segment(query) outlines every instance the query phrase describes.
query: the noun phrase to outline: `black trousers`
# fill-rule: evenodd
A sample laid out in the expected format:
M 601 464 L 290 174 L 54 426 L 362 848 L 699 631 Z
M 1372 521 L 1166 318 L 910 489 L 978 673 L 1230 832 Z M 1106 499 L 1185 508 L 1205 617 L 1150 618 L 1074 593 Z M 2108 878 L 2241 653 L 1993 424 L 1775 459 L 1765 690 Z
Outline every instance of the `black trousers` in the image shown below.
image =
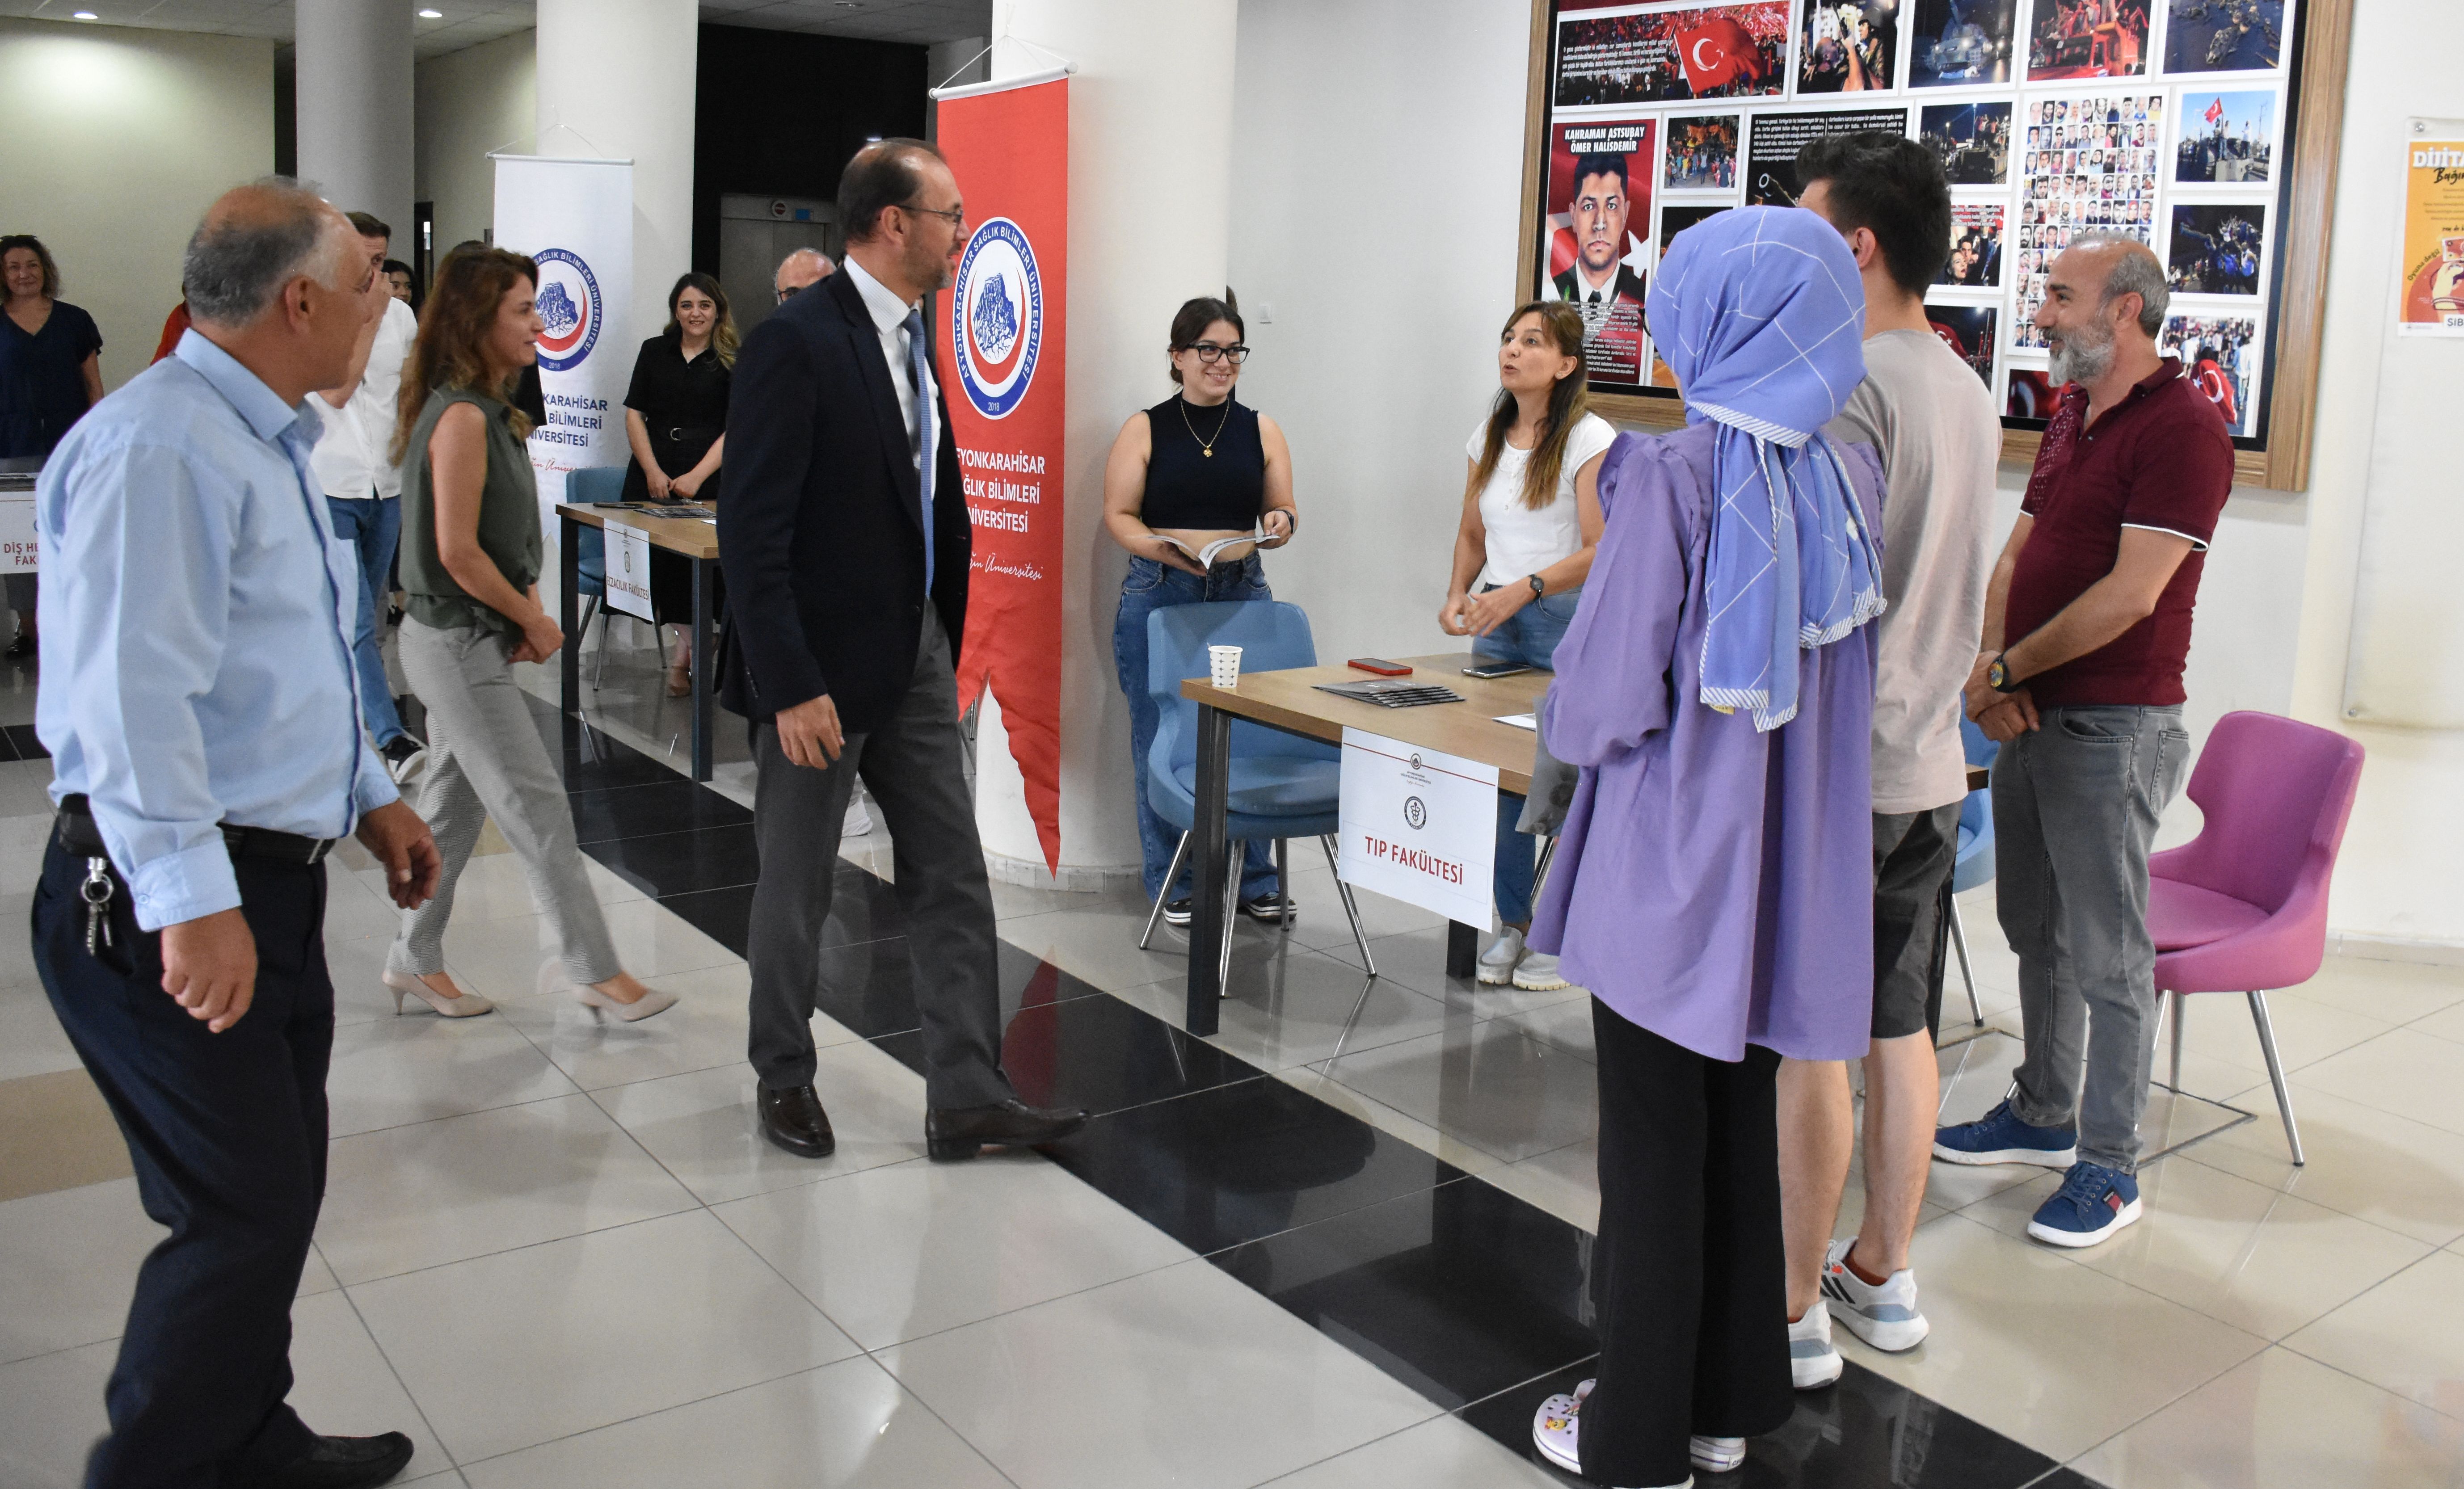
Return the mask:
M 1003 1026 L 993 905 L 974 809 L 966 785 L 950 645 L 935 608 L 927 604 L 912 681 L 890 715 L 866 734 L 848 734 L 837 762 L 821 771 L 788 762 L 772 721 L 757 727 L 755 831 L 760 865 L 748 931 L 750 1002 L 749 1060 L 762 1084 L 777 1090 L 813 1084 L 817 1058 L 809 1020 L 816 1010 L 823 940 L 828 929 L 844 817 L 859 775 L 882 811 L 892 843 L 896 899 L 904 916 L 913 994 L 924 1048 L 928 1106 L 955 1109 L 995 1105 L 1014 1094 L 1000 1063 Z
M 1595 999 L 1593 1006 L 1598 1080 L 1600 1222 L 1591 1285 L 1601 1347 L 1595 1388 L 1582 1409 L 1579 1443 L 1585 1478 L 1615 1485 L 1671 1485 L 1687 1480 L 1689 1435 L 1751 1436 L 1784 1425 L 1794 1408 L 1788 1347 L 1775 1110 L 1776 1053 L 1749 1045 L 1741 1062 L 1712 1061 L 1632 1023 Z
M 89 955 L 78 887 L 86 863 L 54 839 L 33 904 L 33 960 L 59 1019 L 123 1131 L 146 1213 L 171 1232 L 143 1263 L 105 1401 L 111 1429 L 88 1461 L 86 1489 L 214 1489 L 253 1482 L 306 1454 L 315 1436 L 289 1407 L 291 1311 L 324 1191 L 327 1127 L 325 1083 L 334 1028 L 333 996 L 321 938 L 326 869 L 242 858 L 234 864 L 259 962 L 252 1007 L 237 1023 L 215 1035 L 163 992 L 160 935 L 138 931 L 124 886 L 112 900 L 112 946 Z

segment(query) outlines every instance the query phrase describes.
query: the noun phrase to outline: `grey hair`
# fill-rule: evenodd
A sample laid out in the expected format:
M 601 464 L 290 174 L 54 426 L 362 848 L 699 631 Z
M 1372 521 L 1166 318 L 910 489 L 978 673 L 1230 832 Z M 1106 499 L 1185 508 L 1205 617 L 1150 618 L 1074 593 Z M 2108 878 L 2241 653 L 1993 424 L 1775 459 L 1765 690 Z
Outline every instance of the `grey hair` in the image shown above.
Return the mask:
M 2143 302 L 2138 323 L 2142 332 L 2153 339 L 2161 333 L 2169 305 L 2169 289 L 2165 272 L 2151 249 L 2137 239 L 2121 233 L 2097 232 L 2076 236 L 2069 245 L 2072 250 L 2112 248 L 2122 251 L 2109 271 L 2100 298 L 2100 310 L 2107 307 L 2123 294 L 2139 294 Z
M 188 241 L 184 259 L 182 286 L 193 319 L 235 327 L 249 323 L 269 307 L 284 285 L 303 273 L 330 286 L 334 265 L 316 261 L 335 210 L 311 188 L 291 178 L 274 176 L 251 184 L 269 198 L 276 210 L 249 220 L 217 222 L 210 213 Z
M 782 258 L 778 268 L 781 270 L 800 259 L 810 258 L 820 265 L 825 275 L 836 273 L 838 266 L 826 252 L 811 247 L 802 247 L 793 251 Z

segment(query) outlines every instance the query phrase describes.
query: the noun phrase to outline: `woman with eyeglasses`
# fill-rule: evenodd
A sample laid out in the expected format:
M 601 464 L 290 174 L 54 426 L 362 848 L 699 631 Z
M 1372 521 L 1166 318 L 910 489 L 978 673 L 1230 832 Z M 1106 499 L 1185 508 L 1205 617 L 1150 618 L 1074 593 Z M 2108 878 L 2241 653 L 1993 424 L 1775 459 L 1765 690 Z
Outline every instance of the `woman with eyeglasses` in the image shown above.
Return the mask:
M 1158 609 L 1202 602 L 1271 600 L 1258 550 L 1283 546 L 1297 531 L 1289 451 L 1276 422 L 1238 402 L 1233 392 L 1248 350 L 1236 300 L 1228 290 L 1223 297 L 1193 297 L 1174 317 L 1169 350 L 1176 395 L 1127 419 L 1108 458 L 1105 486 L 1106 530 L 1132 556 L 1114 627 L 1115 668 L 1131 710 L 1133 755 L 1145 888 L 1171 925 L 1187 926 L 1192 918 L 1188 865 L 1176 865 L 1180 836 L 1149 803 L 1147 758 L 1159 718 L 1148 690 L 1148 616 Z M 1288 908 L 1265 843 L 1248 843 L 1239 894 L 1243 910 L 1263 921 L 1281 921 Z M 1210 566 L 1197 559 L 1212 543 L 1244 538 L 1221 551 Z

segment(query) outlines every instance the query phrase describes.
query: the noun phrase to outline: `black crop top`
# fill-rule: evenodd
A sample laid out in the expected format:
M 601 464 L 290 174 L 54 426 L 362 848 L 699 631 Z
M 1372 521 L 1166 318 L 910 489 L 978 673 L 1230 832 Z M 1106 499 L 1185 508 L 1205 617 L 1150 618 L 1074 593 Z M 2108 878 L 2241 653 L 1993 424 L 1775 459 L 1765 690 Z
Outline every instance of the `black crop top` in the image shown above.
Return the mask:
M 1231 399 L 1216 406 L 1187 405 L 1177 395 L 1148 410 L 1152 445 L 1139 517 L 1151 528 L 1209 531 L 1253 530 L 1263 514 L 1265 495 L 1265 459 L 1258 412 Z M 1212 455 L 1205 454 L 1201 438 L 1212 446 Z

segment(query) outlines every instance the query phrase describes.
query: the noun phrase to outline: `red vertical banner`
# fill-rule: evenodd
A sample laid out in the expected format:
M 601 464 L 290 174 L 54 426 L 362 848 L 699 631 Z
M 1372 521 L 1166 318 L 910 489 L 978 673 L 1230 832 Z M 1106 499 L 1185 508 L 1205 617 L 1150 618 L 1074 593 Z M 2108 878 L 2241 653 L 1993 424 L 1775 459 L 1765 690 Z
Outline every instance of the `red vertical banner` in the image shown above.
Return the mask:
M 938 101 L 937 142 L 955 174 L 973 228 L 948 299 L 946 330 L 938 352 L 973 529 L 973 567 L 957 683 L 962 710 L 989 687 L 998 703 L 1048 866 L 1057 871 L 1059 848 L 1060 706 L 1063 612 L 1066 261 L 1067 228 L 1067 82 L 1058 80 Z

